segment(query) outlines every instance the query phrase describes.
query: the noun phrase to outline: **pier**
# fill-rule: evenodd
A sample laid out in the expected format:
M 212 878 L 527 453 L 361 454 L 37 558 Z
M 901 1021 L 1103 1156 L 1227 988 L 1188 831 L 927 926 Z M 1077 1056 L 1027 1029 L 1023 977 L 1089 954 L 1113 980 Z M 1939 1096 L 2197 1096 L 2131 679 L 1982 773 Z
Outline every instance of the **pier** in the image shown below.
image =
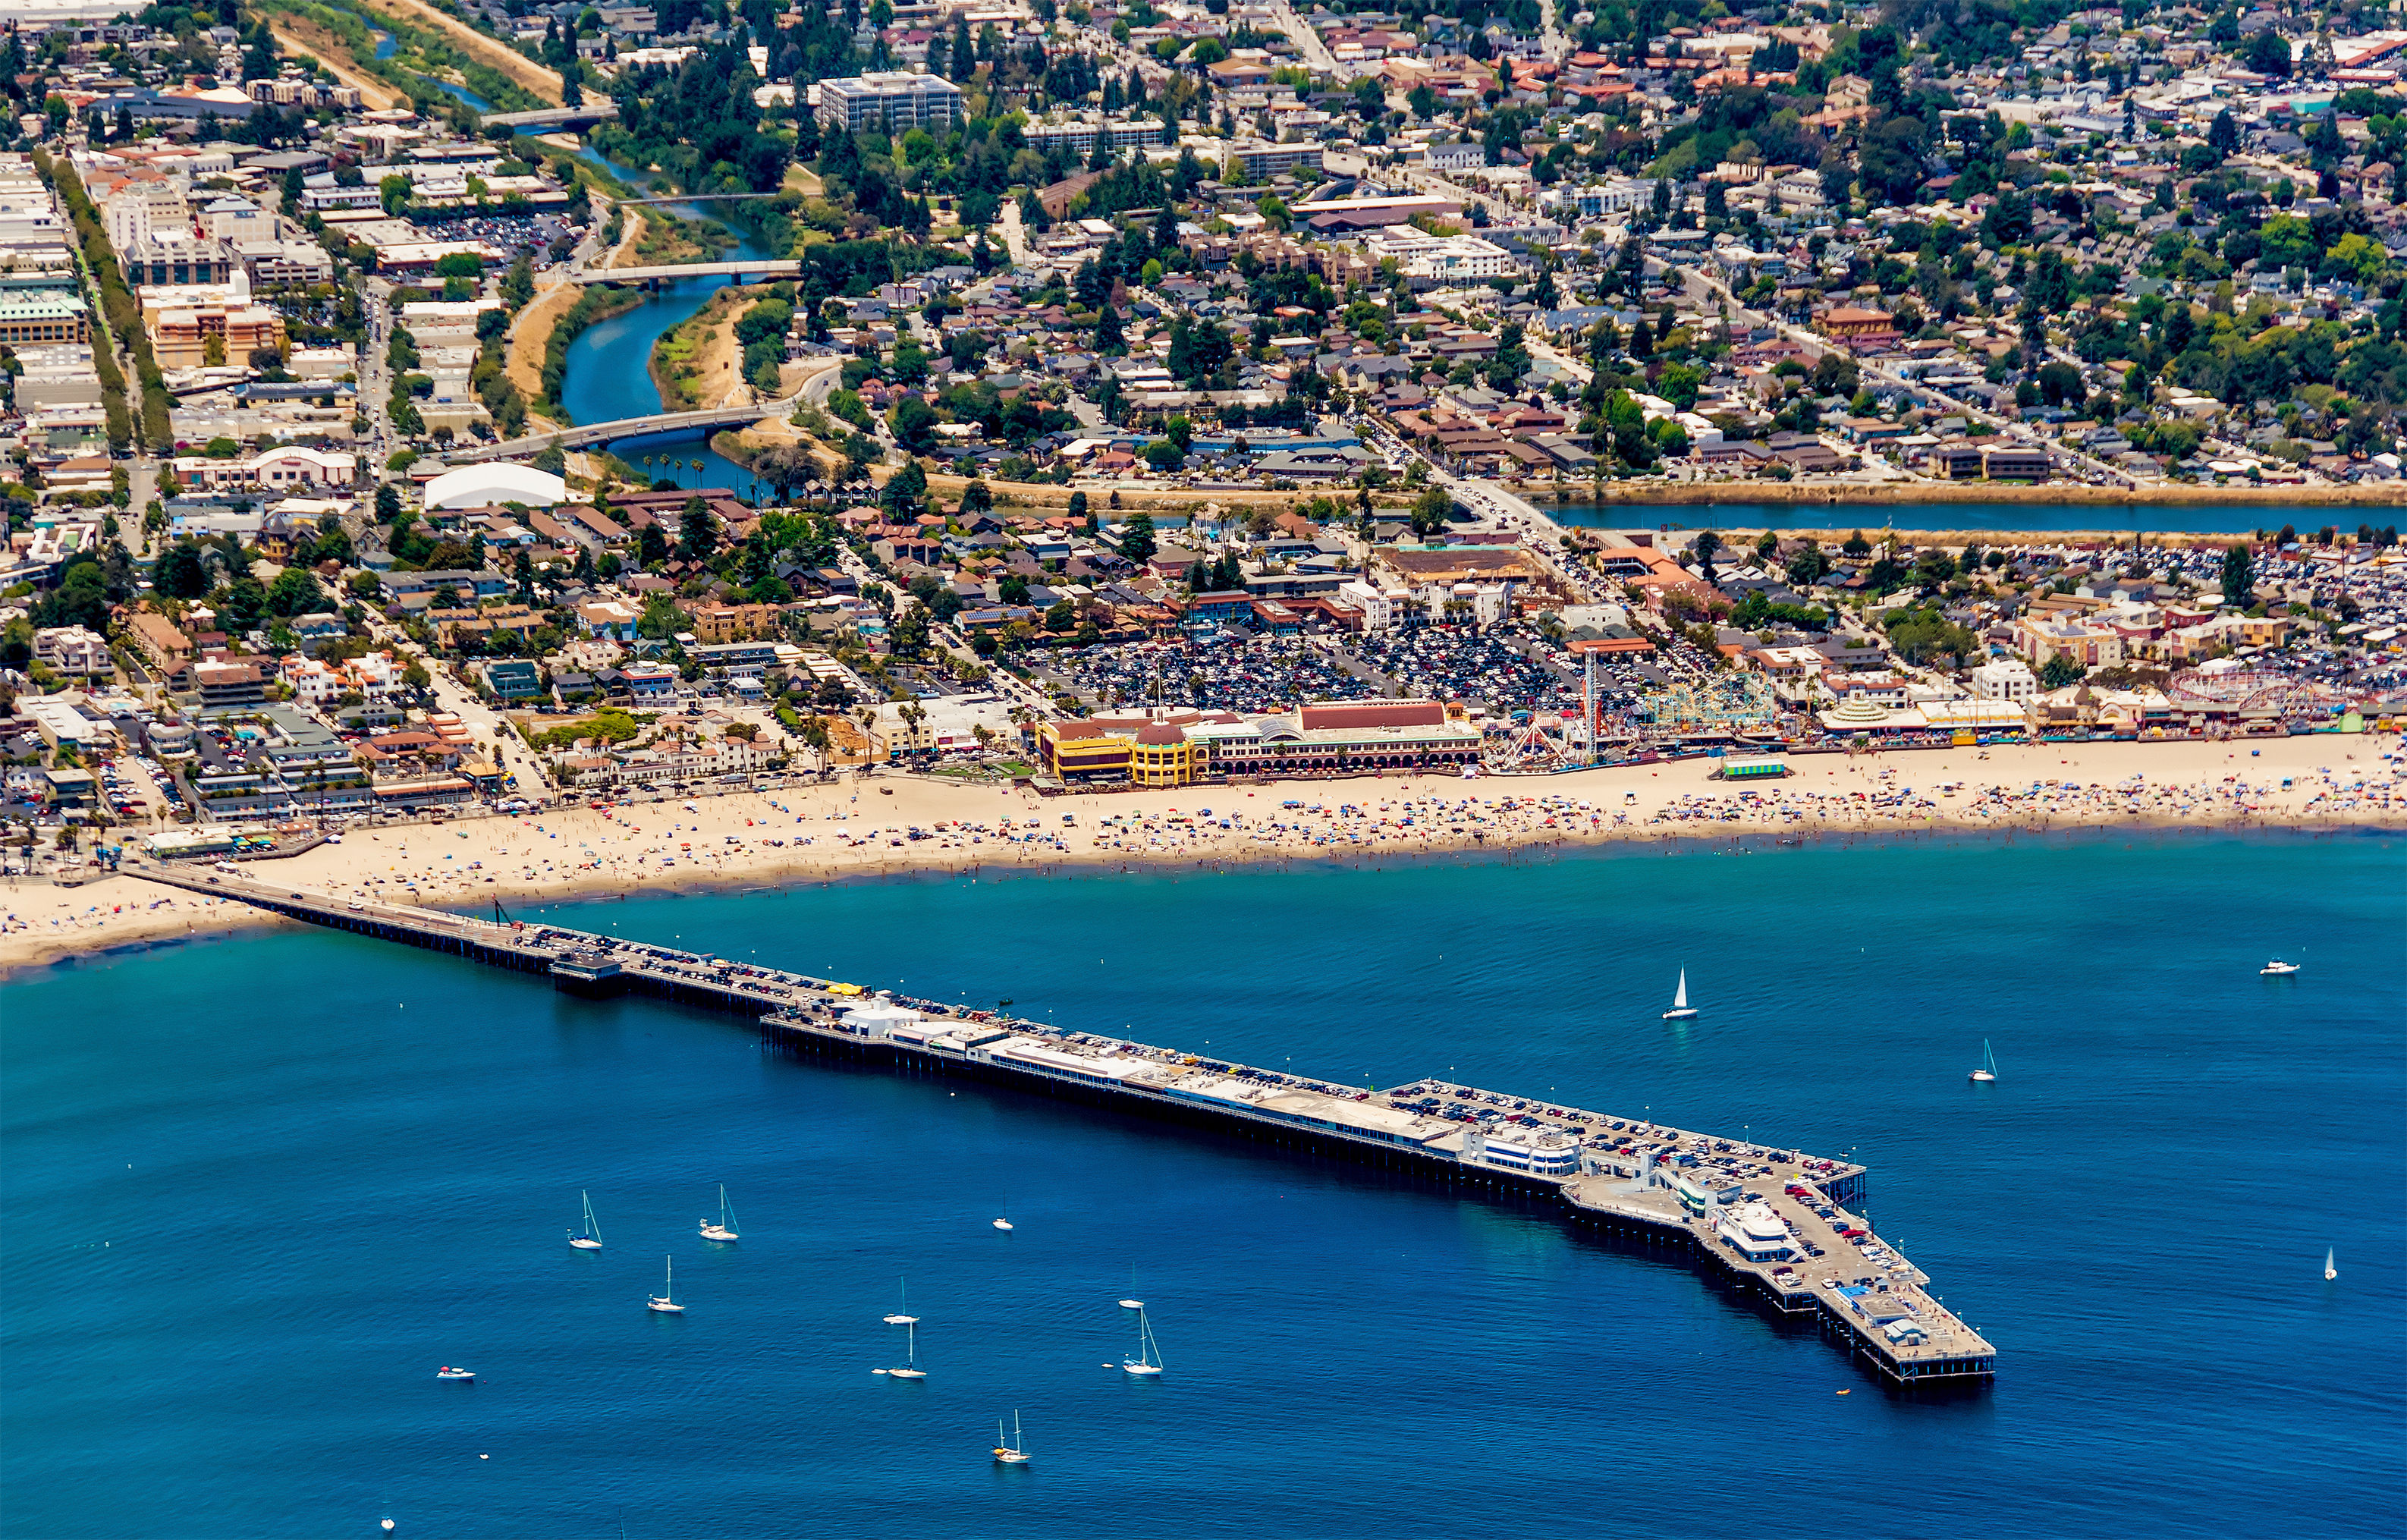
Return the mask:
M 1981 1385 L 1995 1377 L 1996 1348 L 1944 1308 L 1926 1274 L 1878 1238 L 1861 1214 L 1868 1175 L 1863 1165 L 1436 1078 L 1382 1090 L 1264 1069 L 1116 1036 L 1075 1032 L 990 1012 L 874 992 L 862 986 L 543 922 L 489 920 L 294 888 L 233 870 L 148 863 L 135 876 L 335 929 L 549 978 L 557 990 L 582 996 L 636 994 L 746 1017 L 779 1050 L 984 1082 L 1374 1165 L 1450 1187 L 1488 1191 L 1552 1208 L 1573 1225 L 1686 1254 L 1700 1271 L 1783 1318 L 1809 1323 L 1887 1381 L 1901 1388 Z

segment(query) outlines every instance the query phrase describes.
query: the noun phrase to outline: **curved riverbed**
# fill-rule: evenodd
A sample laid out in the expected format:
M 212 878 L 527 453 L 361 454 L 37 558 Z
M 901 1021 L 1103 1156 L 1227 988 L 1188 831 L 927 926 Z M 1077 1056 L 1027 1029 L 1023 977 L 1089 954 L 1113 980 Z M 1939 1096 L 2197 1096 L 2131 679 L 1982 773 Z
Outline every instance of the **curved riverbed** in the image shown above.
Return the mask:
M 568 349 L 561 401 L 576 423 L 586 424 L 652 415 L 662 407 L 648 364 L 661 335 L 696 313 L 728 279 L 713 276 L 665 285 L 636 307 L 588 328 Z M 650 469 L 683 485 L 750 488 L 751 473 L 710 450 L 704 435 L 648 435 L 612 443 L 611 450 L 640 471 L 647 469 L 641 457 L 648 453 L 674 462 L 665 470 L 656 462 Z M 727 260 L 762 260 L 773 254 L 739 226 L 725 225 L 737 240 Z M 579 156 L 608 170 L 633 187 L 646 184 L 646 175 L 584 150 Z M 664 207 L 681 219 L 710 220 L 701 205 L 676 204 Z M 691 466 L 696 457 L 705 463 L 698 476 Z

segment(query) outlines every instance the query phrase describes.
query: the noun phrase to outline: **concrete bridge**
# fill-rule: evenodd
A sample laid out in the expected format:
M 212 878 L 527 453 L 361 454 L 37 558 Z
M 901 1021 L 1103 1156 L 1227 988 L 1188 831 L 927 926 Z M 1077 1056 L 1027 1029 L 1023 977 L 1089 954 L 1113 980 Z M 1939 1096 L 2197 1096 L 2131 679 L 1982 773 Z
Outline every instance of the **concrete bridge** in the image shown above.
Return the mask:
M 789 278 L 800 277 L 802 264 L 793 260 L 753 260 L 740 261 L 582 270 L 569 275 L 571 281 L 586 285 L 604 284 L 649 285 L 711 277 L 730 277 L 739 284 L 748 278 Z
M 688 193 L 613 200 L 620 207 L 728 201 L 748 201 L 773 199 L 784 195 L 778 192 L 746 192 Z
M 615 121 L 618 115 L 615 102 L 604 98 L 580 106 L 507 113 L 484 114 L 481 121 L 486 127 L 559 127 Z
M 800 393 L 789 398 L 752 405 L 633 418 L 564 428 L 554 433 L 456 449 L 439 457 L 448 463 L 458 464 L 530 456 L 554 444 L 564 450 L 583 449 L 639 436 L 703 432 L 789 415 L 805 397 Z

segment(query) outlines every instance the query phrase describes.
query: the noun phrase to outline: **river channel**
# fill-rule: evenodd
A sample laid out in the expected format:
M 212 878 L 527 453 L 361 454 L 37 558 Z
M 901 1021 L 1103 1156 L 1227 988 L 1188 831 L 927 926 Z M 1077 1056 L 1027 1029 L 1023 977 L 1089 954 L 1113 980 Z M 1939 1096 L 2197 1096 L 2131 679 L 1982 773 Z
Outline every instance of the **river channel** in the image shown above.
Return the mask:
M 728 278 L 713 277 L 665 284 L 633 309 L 591 325 L 572 343 L 567 352 L 562 403 L 576 423 L 588 424 L 652 415 L 662 411 L 662 401 L 648 366 L 655 342 L 665 331 L 692 316 Z M 703 434 L 647 435 L 612 442 L 611 450 L 637 470 L 690 486 L 716 486 L 748 492 L 755 485 L 750 472 L 710 450 Z M 735 239 L 727 260 L 762 260 L 774 255 L 743 228 L 712 219 L 702 205 L 674 204 L 664 207 L 678 217 L 721 223 Z M 586 148 L 578 155 L 637 188 L 648 185 L 648 174 L 608 162 Z

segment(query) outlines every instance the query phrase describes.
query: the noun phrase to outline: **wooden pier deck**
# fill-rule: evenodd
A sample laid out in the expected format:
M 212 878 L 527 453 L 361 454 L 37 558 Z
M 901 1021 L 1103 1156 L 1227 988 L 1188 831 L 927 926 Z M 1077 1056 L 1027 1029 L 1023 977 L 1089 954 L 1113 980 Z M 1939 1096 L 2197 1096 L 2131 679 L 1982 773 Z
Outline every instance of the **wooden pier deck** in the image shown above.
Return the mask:
M 1987 1384 L 1996 1375 L 1996 1348 L 1943 1306 L 1923 1272 L 1876 1237 L 1861 1215 L 1864 1166 L 1433 1079 L 1385 1091 L 1260 1069 L 1132 1041 L 870 992 L 858 986 L 551 924 L 479 919 L 403 905 L 336 897 L 234 871 L 144 863 L 142 877 L 320 925 L 549 978 L 558 989 L 577 994 L 634 993 L 747 1017 L 775 1048 L 998 1084 L 1387 1167 L 1441 1183 L 1550 1205 L 1579 1227 L 1687 1251 L 1697 1268 L 1787 1318 L 1805 1317 L 1886 1381 L 1900 1388 Z

